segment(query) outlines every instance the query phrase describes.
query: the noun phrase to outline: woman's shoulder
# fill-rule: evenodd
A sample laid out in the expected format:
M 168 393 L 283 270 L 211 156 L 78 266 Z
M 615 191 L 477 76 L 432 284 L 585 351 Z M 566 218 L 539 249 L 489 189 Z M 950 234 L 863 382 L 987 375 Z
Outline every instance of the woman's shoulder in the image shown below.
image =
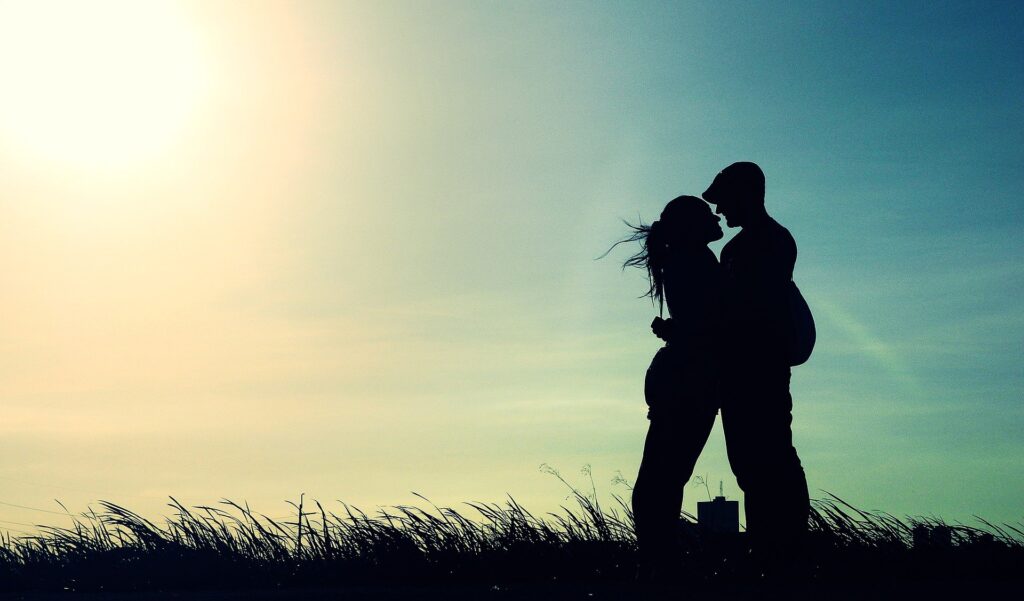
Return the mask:
M 698 281 L 716 276 L 721 268 L 718 260 L 714 254 L 709 248 L 704 248 L 706 252 L 682 253 L 674 258 L 665 268 L 666 280 L 687 281 Z
M 690 250 L 686 252 L 681 252 L 673 256 L 669 266 L 683 269 L 697 267 L 718 266 L 719 262 L 713 251 L 706 246 L 696 250 Z
M 706 248 L 707 253 L 688 253 L 684 256 L 679 257 L 666 266 L 664 271 L 666 291 L 666 295 L 670 301 L 681 294 L 687 294 L 692 296 L 694 292 L 714 293 L 720 282 L 722 273 L 720 264 L 712 251 Z
M 689 258 L 686 268 L 694 273 L 695 277 L 713 277 L 720 271 L 721 267 L 718 259 L 710 248 L 705 247 L 701 252 L 695 253 Z

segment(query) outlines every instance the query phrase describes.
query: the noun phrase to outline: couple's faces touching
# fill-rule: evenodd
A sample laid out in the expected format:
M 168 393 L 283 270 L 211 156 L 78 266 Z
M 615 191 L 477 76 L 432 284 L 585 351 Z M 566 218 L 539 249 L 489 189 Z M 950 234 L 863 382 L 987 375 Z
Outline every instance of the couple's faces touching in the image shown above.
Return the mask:
M 725 235 L 720 224 L 721 218 L 712 213 L 710 206 L 706 204 L 702 216 L 703 228 L 706 233 L 706 242 L 709 243 L 720 239 Z
M 726 224 L 729 228 L 744 227 L 758 218 L 759 212 L 763 214 L 763 204 L 757 202 L 753 199 L 736 196 L 720 198 L 715 206 L 715 213 L 725 216 Z
M 742 219 L 738 211 L 735 203 L 723 199 L 723 200 L 716 204 L 715 213 L 725 216 L 727 227 L 738 227 L 742 225 Z
M 722 238 L 724 234 L 720 224 L 721 219 L 712 212 L 710 205 L 701 199 L 694 197 L 681 197 L 668 204 L 661 217 L 663 222 L 669 225 L 672 238 L 683 246 L 687 246 L 695 244 L 704 245 Z

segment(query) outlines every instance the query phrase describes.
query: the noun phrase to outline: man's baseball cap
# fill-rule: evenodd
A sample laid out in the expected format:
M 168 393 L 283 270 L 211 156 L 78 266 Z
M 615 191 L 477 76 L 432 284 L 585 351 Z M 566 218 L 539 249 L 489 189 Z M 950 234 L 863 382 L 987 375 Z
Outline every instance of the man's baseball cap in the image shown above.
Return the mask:
M 723 199 L 754 196 L 758 200 L 763 201 L 765 189 L 765 175 L 758 165 L 752 162 L 737 162 L 728 166 L 716 175 L 712 183 L 702 195 L 703 199 L 709 203 L 716 204 Z

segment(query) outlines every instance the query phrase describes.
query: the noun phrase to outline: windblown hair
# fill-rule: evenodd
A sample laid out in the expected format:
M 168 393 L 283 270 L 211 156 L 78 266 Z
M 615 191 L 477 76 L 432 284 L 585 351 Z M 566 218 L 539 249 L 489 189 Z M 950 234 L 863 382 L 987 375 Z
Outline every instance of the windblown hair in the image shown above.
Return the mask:
M 641 250 L 624 261 L 623 268 L 634 267 L 645 269 L 648 275 L 649 289 L 641 297 L 649 297 L 658 304 L 659 314 L 663 313 L 664 297 L 664 269 L 667 258 L 668 246 L 664 233 L 664 227 L 658 219 L 646 226 L 642 221 L 635 225 L 627 221 L 623 221 L 631 231 L 628 236 L 614 244 L 602 257 L 621 243 L 640 242 Z
M 624 221 L 631 232 L 628 236 L 612 245 L 601 257 L 605 256 L 621 243 L 640 242 L 641 250 L 627 259 L 623 264 L 623 268 L 634 267 L 645 269 L 648 275 L 649 289 L 641 297 L 649 297 L 658 304 L 659 314 L 663 314 L 664 300 L 664 271 L 670 259 L 669 246 L 669 226 L 666 221 L 674 227 L 699 216 L 699 211 L 707 211 L 707 205 L 702 199 L 691 196 L 680 196 L 669 202 L 665 207 L 659 219 L 646 226 L 641 220 L 637 225 Z M 678 236 L 678 232 L 672 235 Z

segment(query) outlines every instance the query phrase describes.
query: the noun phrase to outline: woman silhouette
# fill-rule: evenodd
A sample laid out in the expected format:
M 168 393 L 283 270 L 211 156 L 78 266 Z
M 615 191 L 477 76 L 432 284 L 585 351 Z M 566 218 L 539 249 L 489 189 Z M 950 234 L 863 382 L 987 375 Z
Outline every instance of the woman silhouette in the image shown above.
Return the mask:
M 655 318 L 651 330 L 667 343 L 656 355 L 648 371 L 645 383 L 645 399 L 649 407 L 649 426 L 641 464 L 632 493 L 632 503 L 640 562 L 639 578 L 660 579 L 672 571 L 676 537 L 684 490 L 712 428 L 717 411 L 716 336 L 720 306 L 720 266 L 707 244 L 723 237 L 720 220 L 703 200 L 692 196 L 679 196 L 668 203 L 657 220 L 648 226 L 630 226 L 634 233 L 624 241 L 641 241 L 643 250 L 627 260 L 623 265 L 646 268 L 650 285 L 647 293 L 659 306 L 668 305 L 670 319 Z

